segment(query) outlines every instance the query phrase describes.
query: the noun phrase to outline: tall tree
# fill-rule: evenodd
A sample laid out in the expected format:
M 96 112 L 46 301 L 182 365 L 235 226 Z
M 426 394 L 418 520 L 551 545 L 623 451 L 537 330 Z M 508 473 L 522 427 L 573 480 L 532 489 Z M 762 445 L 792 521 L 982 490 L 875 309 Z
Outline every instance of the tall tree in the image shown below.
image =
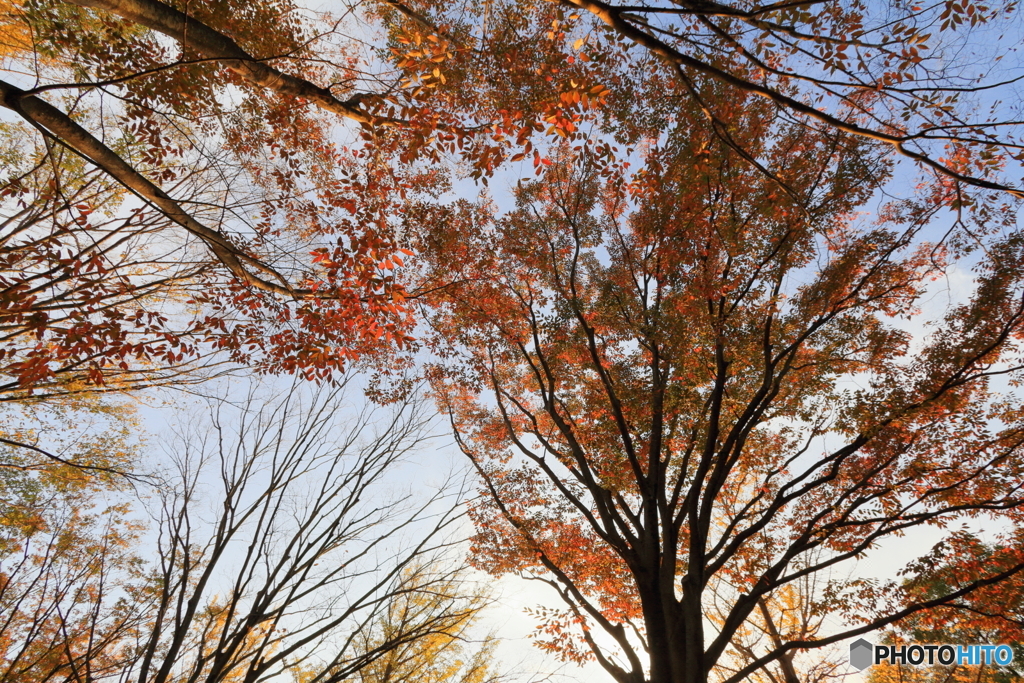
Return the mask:
M 0 444 L 0 677 L 13 683 L 97 681 L 248 683 L 291 674 L 309 683 L 349 681 L 393 653 L 430 652 L 440 660 L 461 648 L 458 642 L 483 606 L 480 597 L 465 593 L 450 531 L 459 518 L 457 492 L 446 488 L 432 496 L 394 496 L 395 464 L 422 445 L 428 416 L 411 401 L 387 409 L 353 409 L 339 388 L 314 394 L 297 388 L 271 402 L 215 403 L 207 424 L 195 419 L 177 442 L 169 442 L 165 471 L 145 477 L 138 488 L 145 492 L 157 481 L 149 501 L 152 525 L 139 524 L 145 510 L 125 489 L 123 471 L 142 470 L 126 434 L 106 433 L 93 440 L 82 439 L 61 464 L 41 453 Z M 488 661 L 465 668 L 473 677 L 458 677 L 458 666 L 433 680 L 479 683 Z M 391 623 L 400 605 L 423 607 Z M 463 651 L 486 659 L 488 649 Z M 346 426 L 338 423 L 342 412 L 352 417 Z
M 913 205 L 890 204 L 872 221 L 856 211 L 887 179 L 885 157 L 853 136 L 838 140 L 773 116 L 772 105 L 750 98 L 732 105 L 745 116 L 731 131 L 740 147 L 766 160 L 765 175 L 710 127 L 684 122 L 650 146 L 639 170 L 627 177 L 586 148 L 566 148 L 543 180 L 520 186 L 515 210 L 496 218 L 487 204 L 438 209 L 421 244 L 440 286 L 430 316 L 438 359 L 431 373 L 438 400 L 482 480 L 486 498 L 475 508 L 477 565 L 495 574 L 518 573 L 545 580 L 562 596 L 566 607 L 544 611 L 548 646 L 572 660 L 595 659 L 620 683 L 704 683 L 720 663 L 734 672 L 717 678 L 734 683 L 798 650 L 820 648 L 963 598 L 1022 572 L 1021 546 L 1009 539 L 968 579 L 940 595 L 906 597 L 899 583 L 876 586 L 829 573 L 891 538 L 966 517 L 999 519 L 1024 504 L 1024 433 L 1017 404 L 992 388 L 994 378 L 1020 379 L 1024 302 L 1021 237 L 1008 210 L 972 262 L 939 232 L 931 242 Z M 786 591 L 810 575 L 829 581 L 812 608 L 834 613 L 845 628 L 781 634 L 738 667 L 729 653 L 740 635 L 762 618 L 762 605 L 784 603 Z M 919 313 L 931 280 L 971 262 L 977 275 L 972 293 L 928 324 Z M 770 176 L 782 176 L 800 195 L 785 192 Z M 910 317 L 914 335 L 896 323 Z
M 347 412 L 343 387 L 307 393 L 299 386 L 263 405 L 254 395 L 237 409 L 224 402 L 214 407 L 209 424 L 191 426 L 172 453 L 171 484 L 161 490 L 156 560 L 147 589 L 153 600 L 138 657 L 123 675 L 141 683 L 253 683 L 271 677 L 316 670 L 308 683 L 335 683 L 346 680 L 396 648 L 434 634 L 437 625 L 465 613 L 457 597 L 439 606 L 427 619 L 413 620 L 366 648 L 361 639 L 396 598 L 450 584 L 454 568 L 446 572 L 435 564 L 453 544 L 450 531 L 458 519 L 458 492 L 445 487 L 431 495 L 389 495 L 389 476 L 401 460 L 424 445 L 429 417 L 412 398 L 387 410 L 351 409 L 349 424 L 338 424 L 338 416 Z M 398 580 L 410 565 L 430 566 L 421 585 L 411 586 Z M 212 499 L 202 493 L 208 485 L 217 493 Z

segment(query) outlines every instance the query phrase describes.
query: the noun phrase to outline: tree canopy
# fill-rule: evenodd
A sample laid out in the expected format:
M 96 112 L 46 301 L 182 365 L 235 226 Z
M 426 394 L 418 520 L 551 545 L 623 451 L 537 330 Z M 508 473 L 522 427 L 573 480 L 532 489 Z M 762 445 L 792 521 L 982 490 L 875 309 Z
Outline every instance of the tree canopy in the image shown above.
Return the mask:
M 543 179 L 519 186 L 516 210 L 495 218 L 484 205 L 449 214 L 421 244 L 445 286 L 430 316 L 439 357 L 430 373 L 437 398 L 480 476 L 485 497 L 476 507 L 475 562 L 489 572 L 526 575 L 546 581 L 562 596 L 566 606 L 542 610 L 547 646 L 576 662 L 594 658 L 619 682 L 705 681 L 728 665 L 734 683 L 798 650 L 820 648 L 945 605 L 969 608 L 969 595 L 1024 571 L 1017 521 L 1024 498 L 1022 427 L 1018 402 L 992 385 L 1001 376 L 1020 381 L 1024 301 L 1019 233 L 1011 231 L 990 242 L 985 255 L 974 258 L 976 291 L 927 324 L 918 313 L 932 281 L 965 261 L 962 253 L 929 237 L 913 214 L 863 218 L 854 210 L 884 179 L 884 160 L 852 136 L 839 146 L 803 126 L 764 126 L 764 112 L 747 104 L 742 142 L 808 193 L 799 204 L 706 127 L 687 125 L 670 132 L 628 179 L 610 173 L 585 152 L 566 149 Z M 887 539 L 968 519 L 1006 522 L 1004 541 L 979 564 L 967 555 L 951 555 L 974 568 L 946 590 L 924 595 L 896 582 L 880 585 L 842 577 L 842 568 Z M 813 613 L 841 614 L 845 627 L 809 631 L 796 622 L 752 656 L 736 649 L 738 635 L 808 576 L 822 584 L 820 595 L 807 595 Z M 897 322 L 914 319 L 916 335 Z
M 172 365 L 197 354 L 196 343 L 209 342 L 243 362 L 326 378 L 374 349 L 404 347 L 414 338 L 408 298 L 421 294 L 415 283 L 402 277 L 409 236 L 403 227 L 420 200 L 443 194 L 460 175 L 483 181 L 520 160 L 547 169 L 553 146 L 564 140 L 589 145 L 619 162 L 682 120 L 702 118 L 722 141 L 796 200 L 804 193 L 739 135 L 748 103 L 759 99 L 765 116 L 782 119 L 826 137 L 858 137 L 888 159 L 910 159 L 921 172 L 920 203 L 957 211 L 961 239 L 981 231 L 1018 189 L 1016 16 L 1013 3 L 768 3 L 646 2 L 631 6 L 588 1 L 455 3 L 359 1 L 319 15 L 289 1 L 179 4 L 150 0 L 33 1 L 9 5 L 2 105 L 33 132 L 36 147 L 6 178 L 5 203 L 49 201 L 63 215 L 56 222 L 99 231 L 95 204 L 57 191 L 52 198 L 23 196 L 41 167 L 83 164 L 126 192 L 119 201 L 104 198 L 104 210 L 174 250 L 189 244 L 192 267 L 171 277 L 200 278 L 200 292 L 183 298 L 205 308 L 203 316 L 166 330 L 161 345 L 123 344 L 112 334 L 146 335 L 153 325 L 125 307 L 107 307 L 106 330 L 80 326 L 70 342 L 65 328 L 45 317 L 26 282 L 4 284 L 13 311 L 34 311 L 17 324 L 63 348 L 81 339 L 96 342 L 72 357 L 96 384 L 131 353 Z M 60 360 L 39 355 L 7 365 L 23 390 L 60 373 Z M 101 258 L 80 244 L 67 257 L 114 279 L 129 266 L 110 253 Z M 31 243 L 50 252 L 65 244 L 56 226 L 35 228 Z M 33 255 L 43 273 L 55 267 Z M 68 286 L 87 288 L 76 273 Z
M 1021 185 L 1019 16 L 1014 1 L 881 2 L 646 0 L 631 5 L 592 0 L 451 2 L 355 0 L 323 12 L 289 0 L 190 2 L 151 0 L 29 0 L 5 3 L 0 90 L 6 146 L 0 201 L 0 399 L 19 402 L 193 381 L 226 365 L 332 382 L 355 367 L 375 373 L 370 389 L 379 400 L 407 399 L 415 379 L 425 379 L 480 479 L 473 562 L 492 574 L 519 574 L 549 582 L 565 605 L 540 609 L 539 644 L 571 662 L 594 659 L 620 683 L 795 678 L 800 654 L 889 626 L 952 622 L 1019 583 L 1024 475 L 1018 398 L 1024 313 L 1024 239 L 1017 224 Z M 831 574 L 889 539 L 965 521 L 994 521 L 996 539 L 955 542 L 941 569 L 935 553 L 906 568 L 907 580 L 883 585 Z M 932 295 L 947 277 L 967 282 L 942 308 Z M 355 672 L 329 663 L 315 675 L 340 678 Z M 203 668 L 218 658 L 197 645 Z

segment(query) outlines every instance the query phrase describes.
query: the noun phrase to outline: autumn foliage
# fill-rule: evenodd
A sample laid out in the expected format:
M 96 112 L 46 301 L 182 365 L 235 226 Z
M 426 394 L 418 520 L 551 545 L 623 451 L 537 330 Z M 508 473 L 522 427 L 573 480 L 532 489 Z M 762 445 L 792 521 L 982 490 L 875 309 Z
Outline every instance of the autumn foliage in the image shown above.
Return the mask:
M 689 123 L 669 131 L 628 175 L 616 172 L 586 148 L 564 147 L 544 179 L 519 186 L 515 210 L 495 217 L 484 204 L 449 213 L 421 244 L 438 280 L 453 283 L 439 290 L 430 318 L 438 359 L 431 374 L 437 399 L 481 478 L 485 500 L 474 508 L 476 563 L 491 572 L 537 576 L 558 591 L 566 605 L 541 609 L 540 643 L 574 662 L 594 658 L 618 681 L 737 681 L 797 650 L 822 647 L 964 598 L 1024 569 L 1024 559 L 1011 535 L 996 557 L 937 595 L 924 596 L 904 585 L 877 586 L 831 572 L 889 538 L 966 519 L 1014 519 L 1023 503 L 1020 409 L 992 385 L 997 377 L 1017 378 L 1024 309 L 1020 240 L 1012 230 L 992 238 L 983 255 L 958 246 L 926 226 L 912 206 L 891 205 L 875 217 L 856 210 L 887 178 L 886 162 L 854 137 L 830 138 L 774 118 L 753 99 L 735 105 L 748 115 L 733 138 L 764 161 L 766 174 L 716 138 L 711 127 Z M 770 601 L 777 604 L 807 576 L 825 583 L 809 609 L 843 615 L 846 627 L 812 633 L 798 622 L 743 663 L 734 642 Z M 928 290 L 970 258 L 977 290 L 927 325 L 920 318 Z M 802 191 L 795 197 L 772 179 L 775 175 Z M 727 596 L 716 621 L 707 610 Z
M 1011 598 L 1020 579 L 1021 413 L 1012 391 L 1021 377 L 1024 247 L 1016 219 L 1022 146 L 1015 107 L 1000 100 L 1017 79 L 1013 2 L 674 2 L 364 0 L 320 14 L 292 1 L 33 0 L 6 4 L 0 87 L 8 146 L 0 189 L 0 398 L 22 402 L 88 391 L 177 384 L 231 367 L 332 382 L 354 368 L 375 372 L 371 388 L 381 400 L 406 399 L 414 377 L 425 378 L 481 480 L 473 561 L 483 570 L 547 580 L 565 605 L 539 607 L 538 645 L 571 662 L 595 659 L 620 683 L 737 683 L 751 676 L 795 678 L 801 655 L 880 628 L 997 628 L 983 605 Z M 941 531 L 963 521 L 992 525 L 994 540 L 949 536 L 945 562 L 924 558 L 887 586 L 833 573 L 884 543 L 925 526 Z
M 221 349 L 237 362 L 324 380 L 361 358 L 403 349 L 415 338 L 408 299 L 421 291 L 401 274 L 417 205 L 447 193 L 450 172 L 484 182 L 514 164 L 549 168 L 553 143 L 588 141 L 608 158 L 614 145 L 637 149 L 687 117 L 711 127 L 715 137 L 764 174 L 771 163 L 737 131 L 749 121 L 745 104 L 756 100 L 765 116 L 793 121 L 825 137 L 847 134 L 887 157 L 910 159 L 922 170 L 923 197 L 960 213 L 959 238 L 989 221 L 1015 185 L 1006 175 L 1022 152 L 1013 126 L 996 103 L 987 114 L 972 93 L 998 90 L 1010 63 L 997 60 L 975 80 L 964 82 L 942 55 L 952 51 L 984 61 L 983 48 L 1013 13 L 1013 5 L 950 1 L 922 7 L 895 2 L 887 11 L 859 2 L 840 7 L 745 3 L 652 3 L 634 7 L 589 0 L 538 3 L 359 2 L 333 16 L 311 13 L 288 1 L 167 3 L 156 0 L 9 3 L 5 21 L 3 105 L 34 141 L 4 177 L 5 220 L 27 204 L 48 204 L 46 223 L 35 222 L 28 242 L 4 240 L 9 264 L 31 258 L 35 274 L 76 290 L 92 310 L 76 322 L 54 319 L 17 277 L 3 284 L 8 307 L 22 316 L 6 322 L 22 339 L 6 372 L 20 392 L 60 382 L 62 374 L 94 385 L 123 376 L 128 359 L 175 368 Z M 128 305 L 86 278 L 56 273 L 79 262 L 113 280 L 134 278 L 129 262 L 160 282 L 165 270 L 79 243 L 51 264 L 58 250 L 70 246 L 63 225 L 86 235 L 104 230 L 97 205 L 51 189 L 26 196 L 25 187 L 43 187 L 83 159 L 86 173 L 102 173 L 126 193 L 103 201 L 104 220 L 127 221 L 118 232 L 159 236 L 154 260 L 188 245 L 190 266 L 162 286 L 186 303 L 186 315 L 165 326 L 145 305 Z M 791 200 L 805 192 L 783 173 L 769 173 Z M 30 335 L 41 348 L 26 349 Z

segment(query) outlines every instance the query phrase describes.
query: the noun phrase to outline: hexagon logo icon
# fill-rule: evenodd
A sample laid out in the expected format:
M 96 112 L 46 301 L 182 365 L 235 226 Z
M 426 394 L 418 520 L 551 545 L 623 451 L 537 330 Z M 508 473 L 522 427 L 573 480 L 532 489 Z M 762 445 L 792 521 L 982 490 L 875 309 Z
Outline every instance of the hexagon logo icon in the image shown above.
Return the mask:
M 861 638 L 850 645 L 849 664 L 859 670 L 863 670 L 873 664 L 873 652 L 874 648 L 873 644 Z

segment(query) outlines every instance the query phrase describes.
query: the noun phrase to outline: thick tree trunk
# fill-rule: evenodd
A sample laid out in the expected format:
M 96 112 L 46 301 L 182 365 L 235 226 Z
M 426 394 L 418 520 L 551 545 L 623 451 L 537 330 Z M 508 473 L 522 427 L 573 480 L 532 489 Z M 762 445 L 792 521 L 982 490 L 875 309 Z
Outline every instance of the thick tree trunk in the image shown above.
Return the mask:
M 705 648 L 703 626 L 703 615 L 700 593 L 684 586 L 683 596 L 681 605 L 683 654 L 680 664 L 681 669 L 673 683 L 705 683 L 707 675 L 707 667 L 705 663 Z
M 704 644 L 703 619 L 699 595 L 688 599 L 684 596 L 682 604 L 677 601 L 672 586 L 665 590 L 658 586 L 645 585 L 640 588 L 640 597 L 643 608 L 649 654 L 649 683 L 706 683 L 707 672 L 704 660 Z
M 669 622 L 671 603 L 666 603 L 657 584 L 656 573 L 651 579 L 640 586 L 640 595 L 644 616 L 649 651 L 650 683 L 679 683 L 674 674 L 679 646 L 677 635 Z

